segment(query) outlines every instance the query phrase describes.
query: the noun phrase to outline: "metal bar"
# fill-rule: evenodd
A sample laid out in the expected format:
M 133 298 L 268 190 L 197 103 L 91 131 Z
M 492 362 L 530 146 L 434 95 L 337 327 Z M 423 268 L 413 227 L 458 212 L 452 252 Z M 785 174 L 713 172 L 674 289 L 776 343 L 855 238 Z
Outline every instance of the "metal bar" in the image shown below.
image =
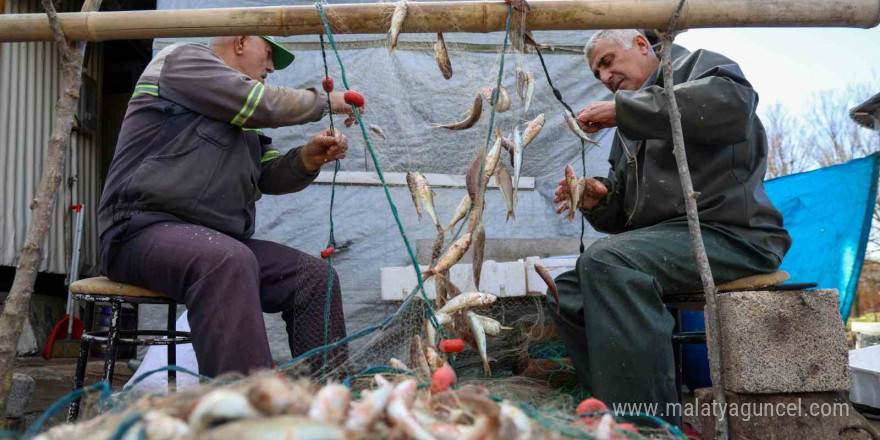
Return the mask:
M 80 344 L 80 349 L 75 372 L 73 391 L 83 388 L 86 369 L 90 347 L 90 341 L 83 339 Z M 78 416 L 81 399 L 77 399 L 70 403 L 68 411 L 67 422 L 70 423 L 76 420 Z
M 111 302 L 111 323 L 109 331 L 103 374 L 103 378 L 112 388 L 112 380 L 115 367 L 121 315 L 121 303 L 117 301 Z
M 103 41 L 117 39 L 145 39 L 163 37 L 200 37 L 230 35 L 311 35 L 323 33 L 320 16 L 312 5 L 273 7 L 124 11 L 58 14 L 67 39 L 82 41 Z M 801 27 L 822 26 L 870 28 L 880 24 L 880 0 L 689 0 L 681 15 L 679 29 L 715 27 Z M 665 29 L 678 1 L 672 0 L 532 0 L 526 27 L 531 30 L 581 30 L 611 28 Z M 500 1 L 435 2 L 410 2 L 403 32 L 471 32 L 484 33 L 505 30 L 507 3 Z M 379 34 L 387 32 L 395 2 L 353 4 L 328 4 L 323 7 L 334 23 L 344 24 L 334 33 Z M 43 14 L 0 15 L 0 41 L 27 41 L 52 40 L 47 17 Z
M 176 313 L 177 305 L 175 304 L 168 305 L 167 328 L 169 334 L 176 331 Z M 170 343 L 167 347 L 167 366 L 176 365 L 176 344 Z M 168 372 L 168 392 L 176 392 L 176 371 L 169 369 Z

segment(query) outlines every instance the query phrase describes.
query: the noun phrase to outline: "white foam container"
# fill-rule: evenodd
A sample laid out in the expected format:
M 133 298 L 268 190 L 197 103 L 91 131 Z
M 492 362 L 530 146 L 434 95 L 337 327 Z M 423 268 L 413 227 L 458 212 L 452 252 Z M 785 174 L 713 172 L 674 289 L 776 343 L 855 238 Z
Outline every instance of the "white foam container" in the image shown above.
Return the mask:
M 849 351 L 849 363 L 852 379 L 852 383 L 850 393 L 850 400 L 855 403 L 880 409 L 880 345 Z

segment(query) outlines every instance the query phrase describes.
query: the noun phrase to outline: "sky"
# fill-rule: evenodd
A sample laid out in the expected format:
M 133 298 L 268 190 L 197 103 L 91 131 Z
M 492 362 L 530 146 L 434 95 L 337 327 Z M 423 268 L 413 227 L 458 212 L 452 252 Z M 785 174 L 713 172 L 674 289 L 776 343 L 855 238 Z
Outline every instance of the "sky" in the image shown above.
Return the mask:
M 811 92 L 842 87 L 849 83 L 865 82 L 877 77 L 880 84 L 880 26 L 872 29 L 826 28 L 734 28 L 689 30 L 676 37 L 676 43 L 692 51 L 701 48 L 720 53 L 737 62 L 759 95 L 759 112 L 763 112 L 769 104 L 780 102 L 796 115 L 803 109 L 805 100 Z

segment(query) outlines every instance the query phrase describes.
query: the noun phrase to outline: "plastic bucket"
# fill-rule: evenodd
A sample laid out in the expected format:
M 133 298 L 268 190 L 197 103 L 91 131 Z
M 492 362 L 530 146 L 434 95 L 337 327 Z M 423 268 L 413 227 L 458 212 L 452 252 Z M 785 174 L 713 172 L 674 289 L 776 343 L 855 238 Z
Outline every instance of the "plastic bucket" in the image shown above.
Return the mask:
M 711 379 L 709 367 L 707 346 L 704 344 L 686 344 L 681 346 L 682 350 L 682 376 L 683 382 L 691 391 L 701 388 L 711 387 Z M 686 332 L 705 331 L 704 313 L 700 311 L 693 311 L 681 310 L 681 331 Z

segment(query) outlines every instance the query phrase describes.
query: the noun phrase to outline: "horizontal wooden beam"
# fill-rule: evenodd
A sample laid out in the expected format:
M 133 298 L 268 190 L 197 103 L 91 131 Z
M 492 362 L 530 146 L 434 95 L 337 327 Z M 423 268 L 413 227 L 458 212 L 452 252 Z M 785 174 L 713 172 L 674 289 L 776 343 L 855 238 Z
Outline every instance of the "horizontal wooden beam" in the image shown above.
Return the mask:
M 322 32 L 321 20 L 315 6 L 280 6 L 274 7 L 68 13 L 58 14 L 66 36 L 73 40 L 96 41 L 166 37 L 201 37 L 231 35 L 273 35 L 277 36 L 317 34 Z M 871 28 L 880 24 L 880 0 L 688 0 L 678 24 L 678 29 L 717 27 L 842 27 Z M 531 0 L 532 11 L 527 14 L 527 28 L 533 30 L 580 30 L 613 28 L 665 29 L 679 0 Z M 508 6 L 503 1 L 462 1 L 450 2 L 408 2 L 408 14 L 402 31 L 416 33 L 451 32 L 485 33 L 504 30 Z M 324 7 L 335 33 L 378 34 L 387 33 L 395 2 L 352 4 L 328 4 Z M 46 14 L 0 14 L 0 42 L 52 40 Z

